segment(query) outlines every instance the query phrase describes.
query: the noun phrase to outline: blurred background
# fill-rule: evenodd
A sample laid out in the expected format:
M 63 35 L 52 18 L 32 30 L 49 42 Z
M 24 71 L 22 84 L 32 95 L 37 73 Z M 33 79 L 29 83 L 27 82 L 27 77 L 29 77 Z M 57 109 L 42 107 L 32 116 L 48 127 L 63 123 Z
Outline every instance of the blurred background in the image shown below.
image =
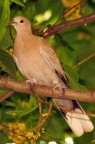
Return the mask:
M 16 33 L 14 29 L 10 27 L 8 28 L 5 27 L 5 24 L 10 21 L 16 16 L 20 15 L 24 16 L 30 20 L 33 31 L 37 33 L 54 24 L 54 23 L 59 17 L 61 15 L 69 9 L 74 5 L 81 1 L 79 0 L 47 0 L 41 1 L 43 0 L 4 0 L 0 2 L 0 76 L 8 76 L 20 80 L 25 80 L 16 67 L 12 57 L 13 48 L 13 44 Z M 47 39 L 51 44 L 54 48 L 62 65 L 64 69 L 69 82 L 69 86 L 73 89 L 82 90 L 87 90 L 95 91 L 95 56 L 94 58 L 95 50 L 95 21 L 91 22 L 91 23 L 69 28 L 62 31 Z M 27 131 L 37 125 L 39 116 L 38 104 L 35 99 L 32 95 L 23 94 L 19 93 L 15 93 L 15 94 L 0 104 L 0 143 L 3 144 L 9 143 L 24 144 L 32 144 L 36 134 L 36 130 L 32 131 Z M 35 143 L 38 144 L 84 144 L 90 144 L 95 138 L 95 129 L 93 132 L 84 134 L 84 135 L 78 138 L 74 135 L 65 121 L 57 109 L 53 108 L 50 115 L 48 119 L 41 128 L 38 135 L 37 139 Z M 94 13 L 95 7 L 95 0 L 86 0 L 81 6 L 77 6 L 73 9 L 67 13 L 65 15 L 58 23 L 59 24 L 86 16 Z M 91 103 L 81 102 L 81 104 L 87 113 L 94 114 L 95 112 L 95 104 Z M 48 105 L 43 105 L 42 108 L 43 112 L 42 115 L 44 119 L 48 112 Z M 5 89 L 0 89 L 0 98 L 9 90 Z M 27 138 L 19 136 L 26 131 L 24 135 L 28 137 Z M 86 61 L 80 65 L 78 63 L 85 59 Z M 89 55 L 94 55 L 90 59 L 86 59 Z M 91 118 L 91 119 L 95 126 L 95 118 Z M 1 123 L 2 124 L 9 127 L 9 129 L 6 127 L 2 127 Z M 10 130 L 16 131 L 15 133 L 11 133 Z M 51 101 L 49 98 L 47 101 Z

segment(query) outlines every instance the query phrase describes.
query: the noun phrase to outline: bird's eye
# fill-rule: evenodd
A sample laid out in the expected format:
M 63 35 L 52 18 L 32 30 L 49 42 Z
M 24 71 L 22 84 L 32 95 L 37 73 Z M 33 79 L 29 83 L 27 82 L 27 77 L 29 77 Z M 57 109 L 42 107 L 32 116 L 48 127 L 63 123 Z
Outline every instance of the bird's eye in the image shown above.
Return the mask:
M 23 23 L 25 21 L 21 20 L 20 19 L 20 23 Z

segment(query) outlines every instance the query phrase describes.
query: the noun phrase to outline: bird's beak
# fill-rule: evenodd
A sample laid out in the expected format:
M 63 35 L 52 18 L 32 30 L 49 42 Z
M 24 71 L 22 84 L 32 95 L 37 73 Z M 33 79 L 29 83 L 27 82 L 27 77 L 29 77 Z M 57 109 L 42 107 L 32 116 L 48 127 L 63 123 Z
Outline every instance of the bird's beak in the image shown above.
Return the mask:
M 13 21 L 11 22 L 9 22 L 5 24 L 5 26 L 9 26 L 14 25 L 18 22 Z

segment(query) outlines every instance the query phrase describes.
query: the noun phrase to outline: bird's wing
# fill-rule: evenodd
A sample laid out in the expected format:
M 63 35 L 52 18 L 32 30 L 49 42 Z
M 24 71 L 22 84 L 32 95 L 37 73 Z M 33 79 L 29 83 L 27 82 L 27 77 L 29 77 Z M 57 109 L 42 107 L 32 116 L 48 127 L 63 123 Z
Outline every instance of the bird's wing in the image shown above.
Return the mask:
M 61 75 L 65 75 L 60 63 L 54 50 L 48 42 L 47 42 L 43 37 L 41 41 L 40 52 L 41 54 L 45 60 L 52 70 L 54 70 L 57 74 Z
M 83 135 L 84 132 L 88 132 L 92 131 L 94 127 L 88 116 L 86 114 L 78 103 L 74 100 L 73 101 L 71 100 L 66 100 L 54 99 L 54 100 L 58 107 L 58 105 L 60 105 L 66 108 L 68 108 L 66 109 L 70 111 L 65 111 L 61 109 L 61 111 L 59 107 L 58 108 L 63 116 L 65 117 L 65 119 L 69 125 L 71 129 L 72 129 L 76 136 L 80 136 Z M 49 45 L 43 38 L 42 41 L 40 52 L 43 57 L 48 64 L 52 69 L 56 71 L 57 74 L 61 79 L 66 86 L 67 84 L 67 83 L 64 73 L 64 71 L 63 71 L 58 59 L 54 51 L 51 47 L 51 45 Z

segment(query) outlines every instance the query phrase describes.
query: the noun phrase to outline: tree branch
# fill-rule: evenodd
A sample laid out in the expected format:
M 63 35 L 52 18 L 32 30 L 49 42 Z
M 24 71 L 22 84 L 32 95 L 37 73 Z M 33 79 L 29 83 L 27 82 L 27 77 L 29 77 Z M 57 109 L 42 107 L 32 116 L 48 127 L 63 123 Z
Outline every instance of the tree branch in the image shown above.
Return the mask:
M 28 88 L 25 82 L 23 82 L 11 79 L 12 78 L 7 78 L 7 77 L 5 78 L 1 78 L 0 81 L 0 88 L 7 88 L 12 90 L 16 92 L 27 93 L 34 93 L 39 95 L 43 95 L 45 97 L 49 97 L 59 99 L 64 99 L 75 100 L 87 102 L 95 102 L 95 92 L 87 91 L 73 90 L 67 89 L 63 89 L 63 93 L 62 95 L 64 96 L 60 96 L 60 93 L 58 89 L 55 89 L 55 91 L 53 91 L 53 87 L 46 86 L 44 85 L 37 85 L 31 86 L 32 88 L 32 90 Z M 0 102 L 2 102 L 1 100 L 2 96 L 0 99 Z
M 46 38 L 56 34 L 57 33 L 67 28 L 76 26 L 81 25 L 86 25 L 91 22 L 95 20 L 95 13 L 91 14 L 87 16 L 81 18 L 66 22 L 62 24 L 56 25 L 50 28 L 46 29 L 46 34 L 44 31 L 43 35 L 44 33 L 43 37 Z

